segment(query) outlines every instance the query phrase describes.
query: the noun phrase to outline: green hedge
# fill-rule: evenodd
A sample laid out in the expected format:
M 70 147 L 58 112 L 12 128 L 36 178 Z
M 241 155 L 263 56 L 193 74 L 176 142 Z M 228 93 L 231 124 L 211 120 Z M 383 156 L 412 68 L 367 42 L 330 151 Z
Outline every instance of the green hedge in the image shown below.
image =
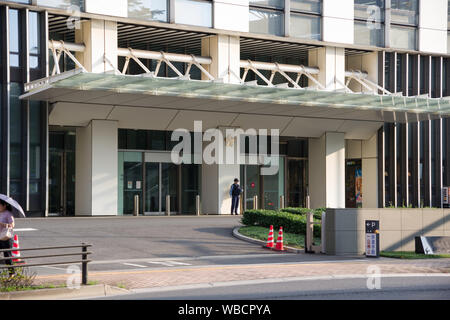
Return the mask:
M 278 232 L 280 226 L 283 226 L 283 229 L 285 232 L 297 234 L 306 234 L 306 215 L 296 214 L 291 213 L 283 211 L 263 210 L 248 210 L 243 213 L 242 224 L 249 226 L 260 226 L 269 228 L 272 224 L 274 228 L 274 233 Z M 314 225 L 314 236 L 319 237 L 321 236 L 321 229 L 320 225 Z M 276 233 L 273 237 L 276 238 Z
M 307 213 L 310 209 L 305 208 L 290 207 L 286 208 L 280 209 L 281 212 L 286 212 L 294 214 L 305 215 L 305 217 Z M 327 209 L 323 208 L 317 208 L 319 209 L 314 209 L 313 212 L 314 219 L 321 220 L 322 218 L 322 212 L 323 212 Z

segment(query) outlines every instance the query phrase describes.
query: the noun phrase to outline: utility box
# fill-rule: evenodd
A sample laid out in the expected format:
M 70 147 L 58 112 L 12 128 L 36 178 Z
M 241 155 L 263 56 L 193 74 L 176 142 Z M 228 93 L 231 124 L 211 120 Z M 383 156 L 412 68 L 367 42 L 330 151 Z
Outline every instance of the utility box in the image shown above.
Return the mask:
M 365 223 L 366 228 L 365 247 L 365 253 L 366 257 L 379 257 L 379 234 L 380 236 L 379 229 L 379 221 L 375 220 L 366 220 Z

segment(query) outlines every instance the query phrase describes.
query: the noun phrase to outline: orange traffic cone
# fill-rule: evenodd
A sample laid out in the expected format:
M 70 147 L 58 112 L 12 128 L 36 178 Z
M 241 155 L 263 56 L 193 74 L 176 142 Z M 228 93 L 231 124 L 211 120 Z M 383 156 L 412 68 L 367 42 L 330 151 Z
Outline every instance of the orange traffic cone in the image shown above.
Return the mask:
M 273 228 L 273 224 L 272 226 L 271 224 L 269 233 L 267 243 L 265 246 L 267 248 L 273 248 L 274 246 Z
M 279 230 L 278 238 L 276 244 L 275 250 L 280 251 L 284 251 L 283 244 L 283 227 L 281 226 Z
M 20 251 L 16 250 L 14 251 L 12 251 L 13 263 L 23 263 L 23 262 L 20 258 Z M 18 236 L 17 234 L 14 236 L 13 249 L 19 249 L 19 243 Z

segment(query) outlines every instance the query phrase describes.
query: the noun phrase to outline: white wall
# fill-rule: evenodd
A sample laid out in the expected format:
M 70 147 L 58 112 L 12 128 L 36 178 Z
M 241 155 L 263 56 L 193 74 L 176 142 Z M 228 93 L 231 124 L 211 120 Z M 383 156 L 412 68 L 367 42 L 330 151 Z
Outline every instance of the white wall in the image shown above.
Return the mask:
M 315 76 L 318 81 L 325 87 L 329 90 L 334 90 L 343 88 L 343 85 L 339 84 L 336 80 L 337 78 L 341 83 L 345 83 L 345 66 L 346 68 L 345 50 L 344 48 L 330 47 L 324 47 L 316 49 L 309 51 L 309 66 L 314 66 L 318 67 L 320 71 L 319 75 Z M 310 86 L 314 84 L 310 80 L 309 84 Z
M 213 24 L 214 28 L 235 31 L 245 32 L 249 32 L 249 0 L 214 0 L 213 5 Z
M 322 41 L 353 44 L 354 40 L 354 0 L 323 0 L 323 36 Z
M 85 0 L 85 11 L 89 13 L 99 14 L 106 15 L 123 17 L 127 17 L 128 13 L 128 0 Z
M 434 53 L 447 54 L 447 38 L 448 0 L 427 0 L 425 1 L 419 1 L 420 5 L 419 12 L 419 51 Z

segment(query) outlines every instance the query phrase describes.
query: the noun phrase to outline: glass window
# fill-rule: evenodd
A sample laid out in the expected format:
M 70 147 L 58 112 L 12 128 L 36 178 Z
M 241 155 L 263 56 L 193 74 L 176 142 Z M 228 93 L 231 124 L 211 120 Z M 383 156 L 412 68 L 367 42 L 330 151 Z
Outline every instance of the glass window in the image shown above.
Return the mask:
M 212 27 L 212 3 L 207 1 L 185 0 L 175 0 L 175 23 L 182 24 L 194 25 L 208 27 Z
M 267 7 L 271 7 L 283 9 L 285 8 L 284 0 L 249 0 L 249 3 L 250 5 Z
M 31 4 L 31 0 L 10 0 L 8 1 L 13 2 L 25 4 Z
M 308 12 L 320 14 L 322 10 L 321 7 L 321 0 L 291 0 L 290 3 L 291 10 L 296 10 L 304 12 Z
M 40 171 L 41 139 L 41 107 L 40 102 L 32 101 L 30 103 L 30 158 L 30 179 L 40 179 L 41 176 Z
M 22 175 L 22 106 L 19 97 L 21 93 L 21 85 L 18 83 L 11 83 L 10 96 L 10 168 L 10 195 L 19 200 L 22 193 L 21 183 Z
M 355 21 L 354 27 L 354 40 L 355 44 L 382 47 L 384 46 L 384 25 L 380 23 L 371 23 L 369 24 L 366 22 Z
M 414 59 L 417 59 L 417 56 L 409 55 L 408 58 L 408 96 L 412 96 L 413 95 L 414 81 L 414 74 L 413 76 L 414 68 Z
M 40 6 L 58 8 L 67 9 L 72 6 L 76 6 L 80 8 L 80 10 L 84 11 L 84 0 L 37 0 L 37 5 Z
M 40 44 L 40 35 L 39 16 L 37 12 L 29 12 L 29 53 L 30 55 L 29 60 L 30 68 L 39 68 Z
M 404 49 L 415 50 L 416 48 L 416 28 L 404 27 L 391 25 L 391 30 L 390 39 L 391 43 L 391 47 L 400 49 Z
M 19 20 L 19 14 L 18 10 L 11 9 L 9 12 L 9 30 L 10 62 L 10 67 L 19 67 L 20 65 L 19 51 L 20 47 L 20 43 L 19 39 L 20 35 Z
M 321 18 L 317 16 L 312 16 L 296 14 L 292 14 L 290 21 L 290 35 L 294 37 L 301 38 L 313 39 L 317 40 L 321 40 Z
M 250 32 L 260 33 L 265 34 L 270 34 L 280 36 L 284 35 L 284 13 L 269 10 L 257 9 L 249 9 L 249 15 L 250 21 L 249 28 Z
M 447 53 L 449 53 L 450 55 L 450 33 L 448 33 L 447 36 Z
M 418 17 L 418 0 L 391 0 L 391 21 L 394 23 L 417 25 Z
M 355 19 L 363 19 L 369 22 L 384 22 L 385 14 L 384 15 L 385 9 L 385 0 L 354 0 L 354 15 Z
M 133 18 L 145 20 L 151 20 L 164 21 L 164 22 L 168 21 L 167 0 L 128 0 L 128 17 Z
M 403 62 L 405 58 L 406 57 L 402 54 L 397 54 L 396 71 L 396 81 L 397 79 L 396 87 L 396 92 L 402 92 L 403 90 L 403 76 L 404 72 L 403 67 Z

